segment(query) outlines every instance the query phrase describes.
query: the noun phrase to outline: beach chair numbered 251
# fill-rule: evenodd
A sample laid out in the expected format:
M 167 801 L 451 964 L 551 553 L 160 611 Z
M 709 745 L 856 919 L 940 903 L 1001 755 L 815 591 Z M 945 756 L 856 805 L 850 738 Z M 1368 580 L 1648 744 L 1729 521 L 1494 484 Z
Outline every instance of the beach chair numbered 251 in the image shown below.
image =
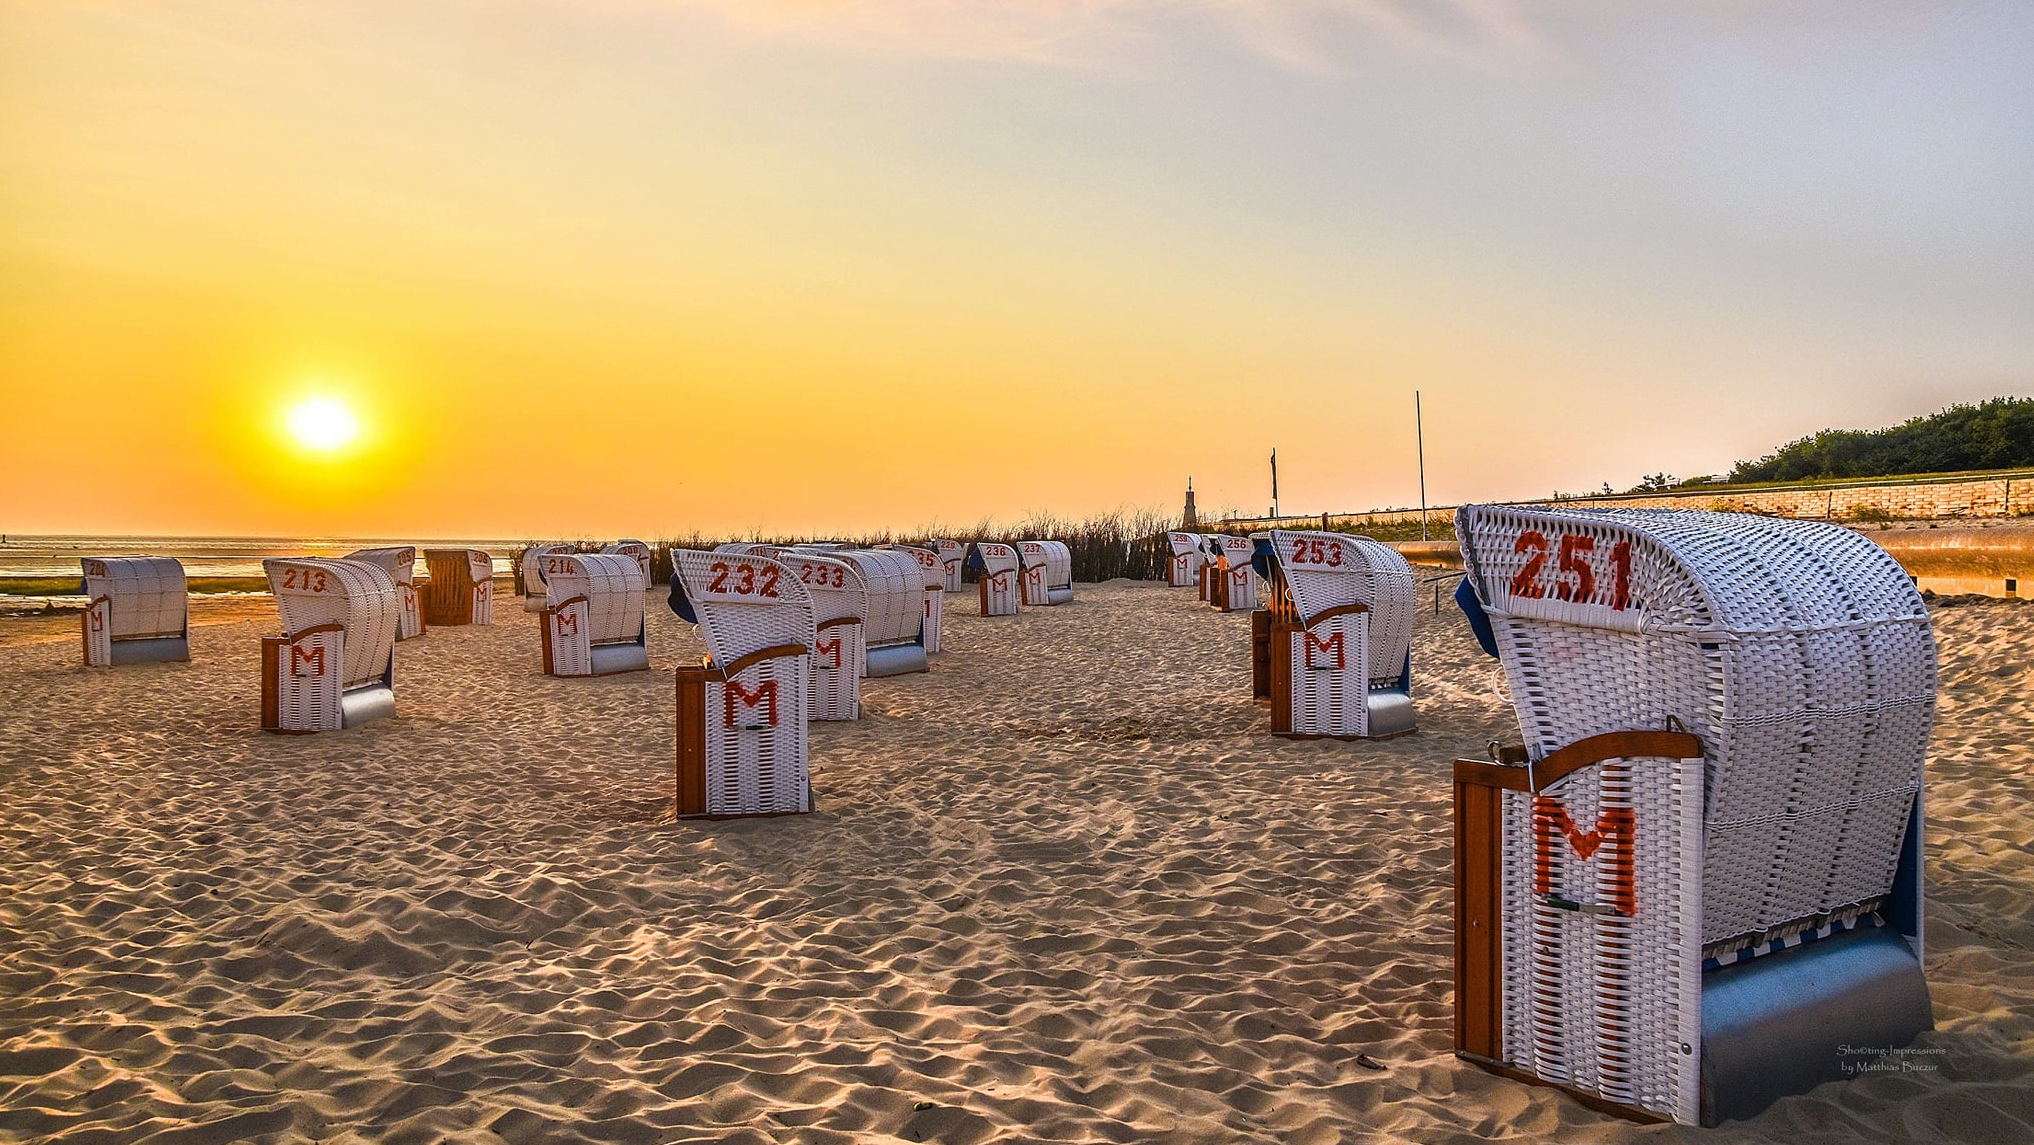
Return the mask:
M 1022 605 L 1026 607 L 1041 607 L 1069 603 L 1073 600 L 1071 555 L 1067 545 L 1060 541 L 1019 541 L 1016 546 L 1022 567 L 1020 580 Z
M 480 549 L 427 549 L 424 555 L 429 578 L 421 593 L 423 623 L 428 626 L 492 626 L 493 562 L 490 555 Z
M 81 618 L 84 663 L 93 667 L 190 660 L 187 582 L 181 563 L 169 557 L 109 558 L 86 558 L 82 560 L 83 591 L 89 603 Z
M 391 577 L 378 565 L 345 559 L 270 559 L 262 562 L 284 624 L 285 635 L 262 639 L 262 725 L 265 730 L 288 733 L 331 731 L 394 715 L 393 653 L 400 616 L 400 598 Z
M 1525 744 L 1455 764 L 1457 1053 L 1503 1075 L 1559 1086 L 1588 1103 L 1637 1118 L 1715 1125 L 1842 1076 L 1931 1028 L 1931 1008 L 1921 966 L 1921 782 L 1937 689 L 1930 618 L 1905 572 L 1870 539 L 1830 524 L 1711 513 L 1464 506 L 1455 518 L 1468 575 L 1458 596 L 1487 650 L 1501 659 Z
M 985 617 L 1015 615 L 1020 612 L 1020 597 L 1018 581 L 1020 561 L 1017 551 L 1010 545 L 980 541 L 972 547 L 967 559 L 967 567 L 977 573 L 981 615 Z
M 1416 731 L 1416 717 L 1410 694 L 1410 647 L 1416 588 L 1409 564 L 1393 548 L 1370 539 L 1338 533 L 1275 531 L 1255 536 L 1255 568 L 1271 587 L 1268 607 L 1253 614 L 1253 693 L 1270 701 L 1272 733 L 1297 738 L 1388 738 Z
M 697 625 L 710 654 L 704 665 L 677 669 L 676 815 L 680 818 L 794 814 L 813 809 L 808 771 L 807 702 L 815 627 L 812 599 L 794 575 L 773 559 L 741 554 L 673 549 L 670 606 L 680 617 Z
M 647 585 L 641 564 L 630 554 L 570 554 L 544 557 L 548 602 L 541 625 L 544 673 L 564 677 L 589 677 L 648 669 L 644 596 Z

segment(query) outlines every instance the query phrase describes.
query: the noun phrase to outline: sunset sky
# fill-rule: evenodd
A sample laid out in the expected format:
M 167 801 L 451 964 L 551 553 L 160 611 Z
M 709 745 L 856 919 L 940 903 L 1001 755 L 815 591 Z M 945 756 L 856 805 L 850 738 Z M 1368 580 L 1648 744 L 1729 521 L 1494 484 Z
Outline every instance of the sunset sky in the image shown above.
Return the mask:
M 1822 426 L 1871 427 L 2034 384 L 2034 4 L 1386 0 L 590 0 L 78 3 L 0 0 L 0 531 L 591 537 L 757 529 L 826 532 L 1176 504 L 1190 474 L 1204 510 L 1266 507 L 1266 454 L 1278 447 L 1284 507 L 1309 512 L 1417 503 L 1412 391 L 1424 395 L 1429 500 L 1438 504 L 1715 472 Z M 322 450 L 291 436 L 290 410 L 316 397 L 350 409 L 359 435 Z

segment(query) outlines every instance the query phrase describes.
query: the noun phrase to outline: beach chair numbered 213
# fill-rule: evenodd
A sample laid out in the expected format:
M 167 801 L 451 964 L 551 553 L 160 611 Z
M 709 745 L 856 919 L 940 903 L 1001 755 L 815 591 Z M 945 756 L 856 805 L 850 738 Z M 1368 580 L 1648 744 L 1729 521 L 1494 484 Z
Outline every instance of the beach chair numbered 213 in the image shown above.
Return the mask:
M 1931 1007 L 1921 967 L 1921 783 L 1936 694 L 1934 645 L 1927 610 L 1901 566 L 1865 536 L 1825 523 L 1696 512 L 1463 506 L 1455 520 L 1468 575 L 1458 596 L 1486 649 L 1501 659 L 1525 743 L 1455 764 L 1457 1053 L 1503 1075 L 1559 1086 L 1588 1103 L 1638 1118 L 1713 1125 L 1841 1077 L 1931 1028 Z
M 394 714 L 393 655 L 402 602 L 393 581 L 382 567 L 361 560 L 308 559 L 265 559 L 263 564 L 286 634 L 262 639 L 262 727 L 273 732 L 302 733 L 339 730 Z
M 93 667 L 190 660 L 187 583 L 183 568 L 176 559 L 161 557 L 106 558 L 87 558 L 82 561 L 83 591 L 89 603 L 81 618 L 84 662 Z
M 815 625 L 811 596 L 793 574 L 773 559 L 742 554 L 672 549 L 671 609 L 698 627 L 710 654 L 704 665 L 677 669 L 676 813 L 679 818 L 794 814 L 813 809 L 808 771 L 807 704 Z
M 1268 608 L 1252 614 L 1253 695 L 1270 700 L 1272 733 L 1297 738 L 1388 738 L 1416 731 L 1416 717 L 1410 693 L 1410 650 L 1416 586 L 1408 564 L 1392 547 L 1370 539 L 1338 533 L 1275 531 L 1255 536 L 1254 567 L 1271 588 Z

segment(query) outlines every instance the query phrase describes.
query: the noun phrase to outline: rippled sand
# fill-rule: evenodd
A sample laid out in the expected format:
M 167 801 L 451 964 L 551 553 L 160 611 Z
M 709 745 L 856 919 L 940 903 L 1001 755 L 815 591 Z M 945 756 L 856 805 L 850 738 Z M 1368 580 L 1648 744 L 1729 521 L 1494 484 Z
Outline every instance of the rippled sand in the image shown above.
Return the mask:
M 1121 582 L 1082 588 L 1076 605 L 1000 619 L 953 615 L 932 674 L 869 682 L 861 723 L 813 727 L 818 815 L 773 820 L 671 825 L 672 665 L 699 656 L 697 638 L 659 605 L 652 613 L 653 672 L 589 682 L 542 678 L 534 619 L 508 610 L 496 629 L 442 629 L 398 648 L 398 718 L 344 733 L 286 738 L 258 732 L 257 637 L 274 626 L 243 603 L 200 606 L 193 663 L 86 672 L 65 624 L 0 620 L 0 1141 L 1177 1141 L 2034 1141 L 2034 781 L 2029 781 L 2034 608 L 2002 602 L 1940 609 L 1945 694 L 1930 787 L 1930 963 L 1939 1069 L 1835 1084 L 1718 1131 L 1637 1127 L 1456 1063 L 1452 1054 L 1449 760 L 1516 731 L 1458 614 L 1422 615 L 1416 663 L 1423 734 L 1381 745 L 1278 741 L 1248 699 L 1247 618 L 1209 613 L 1183 592 Z

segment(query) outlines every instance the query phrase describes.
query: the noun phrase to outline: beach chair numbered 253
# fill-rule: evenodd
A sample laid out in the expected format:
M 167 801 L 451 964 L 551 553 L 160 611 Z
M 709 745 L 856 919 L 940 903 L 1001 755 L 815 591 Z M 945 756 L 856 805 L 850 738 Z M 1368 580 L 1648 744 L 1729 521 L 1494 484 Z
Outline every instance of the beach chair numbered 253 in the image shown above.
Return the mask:
M 393 653 L 402 605 L 395 584 L 384 569 L 368 562 L 340 559 L 270 559 L 262 562 L 283 622 L 285 635 L 262 639 L 262 725 L 265 730 L 289 733 L 331 731 L 394 715 Z
M 1561 1087 L 1587 1103 L 1633 1117 L 1709 1125 L 1754 1114 L 1776 1099 L 1843 1076 L 1932 1026 L 1921 963 L 1921 783 L 1937 688 L 1929 614 L 1902 568 L 1865 536 L 1825 523 L 1694 512 L 1464 506 L 1455 518 L 1468 575 L 1457 595 L 1486 649 L 1500 658 L 1525 743 L 1455 764 L 1457 1053 L 1504 1075 Z
M 812 810 L 807 751 L 808 692 L 815 628 L 812 598 L 798 579 L 776 560 L 743 554 L 672 549 L 671 608 L 682 618 L 697 625 L 710 654 L 704 665 L 677 669 L 676 815 L 681 818 L 795 814 Z
M 1252 616 L 1253 693 L 1270 701 L 1272 733 L 1297 738 L 1388 738 L 1413 732 L 1418 727 L 1410 692 L 1410 650 L 1416 586 L 1408 564 L 1393 548 L 1370 539 L 1338 533 L 1275 531 L 1255 536 L 1254 566 L 1270 587 L 1269 605 Z

